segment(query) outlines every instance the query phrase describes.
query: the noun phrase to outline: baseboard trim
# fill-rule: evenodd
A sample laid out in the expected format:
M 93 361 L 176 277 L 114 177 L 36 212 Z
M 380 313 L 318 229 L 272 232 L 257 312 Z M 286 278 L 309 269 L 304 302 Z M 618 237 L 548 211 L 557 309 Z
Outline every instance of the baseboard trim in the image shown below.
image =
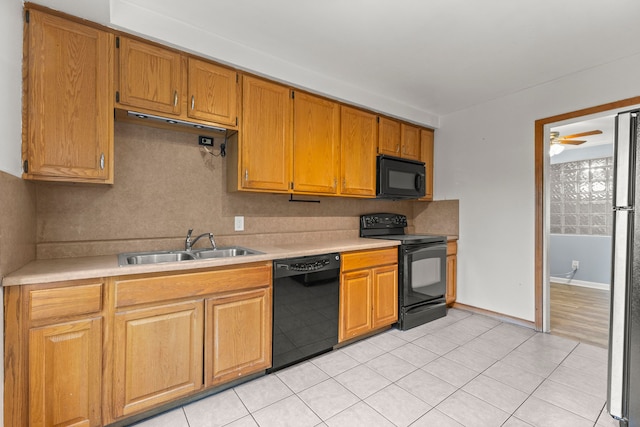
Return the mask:
M 610 285 L 605 283 L 592 282 L 572 279 L 563 278 L 555 277 L 550 277 L 550 281 L 555 283 L 571 285 L 597 289 L 609 291 L 610 289 Z
M 469 311 L 491 317 L 504 322 L 514 324 L 518 326 L 526 327 L 531 329 L 535 329 L 535 322 L 526 320 L 496 312 L 456 302 L 451 306 L 454 308 Z

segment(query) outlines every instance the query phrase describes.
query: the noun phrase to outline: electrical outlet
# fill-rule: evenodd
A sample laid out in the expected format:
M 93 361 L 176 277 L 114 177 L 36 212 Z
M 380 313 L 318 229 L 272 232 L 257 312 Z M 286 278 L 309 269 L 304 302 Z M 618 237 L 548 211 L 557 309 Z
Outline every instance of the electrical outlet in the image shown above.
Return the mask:
M 574 270 L 574 271 L 579 269 L 579 261 L 575 260 L 572 260 L 572 270 Z
M 235 216 L 234 221 L 234 230 L 237 231 L 244 231 L 244 216 Z

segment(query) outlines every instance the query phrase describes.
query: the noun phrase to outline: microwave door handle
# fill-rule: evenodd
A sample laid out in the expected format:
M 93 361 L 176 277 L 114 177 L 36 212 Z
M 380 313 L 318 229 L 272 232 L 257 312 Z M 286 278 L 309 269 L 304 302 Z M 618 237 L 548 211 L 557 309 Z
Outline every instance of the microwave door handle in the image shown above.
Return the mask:
M 420 174 L 416 174 L 414 186 L 416 190 L 420 192 L 422 190 L 423 180 L 422 175 Z

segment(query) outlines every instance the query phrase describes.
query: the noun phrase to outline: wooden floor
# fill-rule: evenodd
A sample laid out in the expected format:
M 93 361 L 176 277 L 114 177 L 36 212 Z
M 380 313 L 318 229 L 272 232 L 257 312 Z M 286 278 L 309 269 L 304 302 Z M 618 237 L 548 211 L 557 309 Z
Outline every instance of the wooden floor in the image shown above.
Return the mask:
M 609 291 L 556 283 L 550 283 L 551 324 L 551 334 L 567 337 L 604 348 L 608 348 L 609 304 Z

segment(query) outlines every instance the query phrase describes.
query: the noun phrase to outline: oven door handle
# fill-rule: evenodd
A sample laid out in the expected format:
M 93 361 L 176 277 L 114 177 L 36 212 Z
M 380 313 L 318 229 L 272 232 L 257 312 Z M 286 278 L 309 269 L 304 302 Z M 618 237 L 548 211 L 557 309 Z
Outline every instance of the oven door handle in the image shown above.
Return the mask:
M 403 254 L 410 255 L 421 252 L 428 253 L 434 253 L 442 251 L 446 253 L 447 247 L 446 243 L 424 243 L 420 244 L 405 244 L 401 246 Z

